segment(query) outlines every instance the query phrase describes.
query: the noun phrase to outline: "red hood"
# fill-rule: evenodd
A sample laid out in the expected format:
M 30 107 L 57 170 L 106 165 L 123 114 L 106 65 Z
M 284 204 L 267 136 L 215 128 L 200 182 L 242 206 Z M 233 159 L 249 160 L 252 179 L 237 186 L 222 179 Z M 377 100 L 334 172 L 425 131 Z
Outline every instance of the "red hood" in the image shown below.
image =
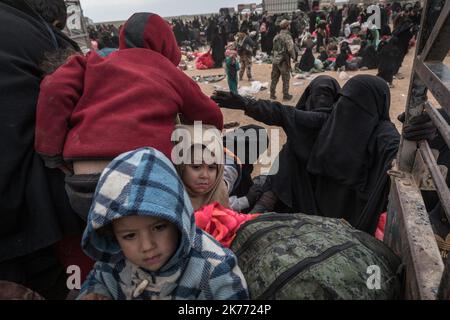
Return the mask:
M 129 18 L 120 32 L 120 49 L 135 48 L 145 48 L 159 53 L 171 61 L 177 67 L 181 59 L 181 54 L 171 27 L 166 21 L 157 14 L 149 13 L 136 13 Z

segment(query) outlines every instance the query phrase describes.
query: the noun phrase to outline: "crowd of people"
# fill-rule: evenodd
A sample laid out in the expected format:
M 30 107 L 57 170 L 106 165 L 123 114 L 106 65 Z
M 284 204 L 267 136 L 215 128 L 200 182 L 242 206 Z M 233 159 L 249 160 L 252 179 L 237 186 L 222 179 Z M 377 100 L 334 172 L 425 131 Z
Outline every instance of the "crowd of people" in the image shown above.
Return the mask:
M 238 53 L 240 66 L 239 80 L 243 80 L 243 73 L 247 73 L 248 79 L 252 81 L 252 61 L 258 51 L 265 54 L 271 62 L 275 61 L 271 78 L 271 88 L 275 87 L 280 75 L 283 80 L 283 99 L 289 101 L 288 77 L 292 71 L 305 72 L 319 72 L 329 70 L 341 70 L 378 69 L 378 76 L 382 77 L 393 88 L 393 78 L 403 79 L 399 71 L 408 49 L 414 44 L 414 39 L 420 24 L 421 7 L 419 2 L 401 5 L 397 2 L 387 4 L 381 0 L 379 6 L 380 17 L 379 25 L 375 25 L 376 20 L 371 13 L 367 11 L 368 6 L 354 5 L 333 6 L 320 9 L 317 1 L 313 1 L 311 11 L 307 13 L 299 10 L 295 12 L 286 14 L 225 14 L 206 17 L 195 17 L 192 21 L 172 20 L 173 30 L 179 45 L 195 50 L 203 46 L 211 48 L 215 68 L 221 68 L 228 54 Z M 275 40 L 282 29 L 288 29 L 288 34 L 278 47 Z M 297 62 L 293 71 L 291 67 L 291 62 Z M 276 99 L 273 89 L 270 97 Z M 289 44 L 291 38 L 293 45 Z
M 396 11 L 393 4 L 394 30 L 390 31 L 386 21 L 379 30 L 366 29 L 362 59 L 375 49 L 382 56 L 396 51 L 394 65 L 378 64 L 379 76 L 356 75 L 341 88 L 333 77 L 320 76 L 310 83 L 294 108 L 275 101 L 275 87 L 281 75 L 283 86 L 283 100 L 289 100 L 289 76 L 292 62 L 311 54 L 314 47 L 330 46 L 331 38 L 355 39 L 345 32 L 346 26 L 364 18 L 364 12 L 354 6 L 325 13 L 313 7 L 309 15 L 299 11 L 290 17 L 268 15 L 201 17 L 189 22 L 174 20 L 171 25 L 156 13 L 135 13 L 118 30 L 111 25 L 90 30 L 90 37 L 103 44 L 85 55 L 62 31 L 67 18 L 64 0 L 0 0 L 0 18 L 5 27 L 0 29 L 0 56 L 1 144 L 4 148 L 0 163 L 0 291 L 3 281 L 24 285 L 47 299 L 65 299 L 69 292 L 66 269 L 74 265 L 80 268 L 83 285 L 74 292 L 78 299 L 93 300 L 118 299 L 252 299 L 252 285 L 247 282 L 231 244 L 241 225 L 268 212 L 297 213 L 345 220 L 354 228 L 374 236 L 380 216 L 387 208 L 390 180 L 387 173 L 398 150 L 400 135 L 390 117 L 390 77 L 397 74 L 417 26 L 417 8 Z M 257 157 L 263 152 L 260 141 L 248 141 L 246 132 L 264 129 L 253 124 L 223 137 L 223 116 L 220 108 L 241 109 L 254 120 L 283 128 L 288 138 L 278 157 L 278 166 L 267 176 L 252 179 L 252 162 L 247 155 L 240 158 L 225 141 L 243 145 L 245 150 L 257 146 Z M 231 92 L 217 91 L 211 98 L 205 95 L 195 81 L 178 68 L 181 57 L 180 47 L 188 41 L 195 46 L 201 45 L 202 32 L 212 47 L 216 68 L 225 64 Z M 237 77 L 252 80 L 252 57 L 259 48 L 273 57 L 271 100 L 255 100 L 237 94 Z M 427 140 L 435 144 L 441 138 L 427 115 L 423 113 L 404 125 L 403 136 L 412 141 Z M 338 55 L 350 54 L 342 41 Z M 181 153 L 173 151 L 180 141 L 184 144 Z M 443 212 L 435 200 L 437 216 Z M 378 42 L 378 36 L 390 36 Z M 448 166 L 448 157 L 440 160 Z

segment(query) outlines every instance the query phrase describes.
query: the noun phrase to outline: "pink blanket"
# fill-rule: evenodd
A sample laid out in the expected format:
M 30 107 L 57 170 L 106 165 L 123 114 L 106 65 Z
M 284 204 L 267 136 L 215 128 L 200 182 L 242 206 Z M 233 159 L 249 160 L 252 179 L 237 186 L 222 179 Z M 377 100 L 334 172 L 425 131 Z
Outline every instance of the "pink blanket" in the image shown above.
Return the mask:
M 224 246 L 228 248 L 230 247 L 231 243 L 235 237 L 237 231 L 242 224 L 259 216 L 261 214 L 246 214 L 238 213 L 232 210 L 224 208 L 216 202 L 203 207 L 195 212 L 195 217 L 196 225 L 203 230 L 211 235 Z

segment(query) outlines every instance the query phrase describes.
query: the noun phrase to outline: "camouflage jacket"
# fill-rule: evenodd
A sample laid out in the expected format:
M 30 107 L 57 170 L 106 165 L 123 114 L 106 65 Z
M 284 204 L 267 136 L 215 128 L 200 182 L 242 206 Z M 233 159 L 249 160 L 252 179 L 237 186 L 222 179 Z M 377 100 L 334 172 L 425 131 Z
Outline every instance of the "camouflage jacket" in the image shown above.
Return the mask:
M 273 64 L 281 64 L 282 62 L 286 62 L 290 65 L 290 59 L 295 57 L 295 52 L 293 39 L 288 30 L 281 30 L 279 34 L 274 37 L 273 44 Z

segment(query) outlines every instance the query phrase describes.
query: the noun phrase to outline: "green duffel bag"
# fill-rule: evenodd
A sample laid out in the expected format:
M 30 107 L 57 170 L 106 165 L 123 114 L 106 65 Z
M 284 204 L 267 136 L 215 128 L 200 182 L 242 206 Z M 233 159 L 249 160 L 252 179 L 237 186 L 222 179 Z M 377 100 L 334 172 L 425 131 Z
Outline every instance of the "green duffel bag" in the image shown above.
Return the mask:
M 251 299 L 310 299 L 314 300 L 331 299 L 397 299 L 402 297 L 402 281 L 400 259 L 383 243 L 370 235 L 352 228 L 345 220 L 298 214 L 290 214 L 268 213 L 245 223 L 239 229 L 231 247 L 236 254 L 240 268 L 246 278 Z

